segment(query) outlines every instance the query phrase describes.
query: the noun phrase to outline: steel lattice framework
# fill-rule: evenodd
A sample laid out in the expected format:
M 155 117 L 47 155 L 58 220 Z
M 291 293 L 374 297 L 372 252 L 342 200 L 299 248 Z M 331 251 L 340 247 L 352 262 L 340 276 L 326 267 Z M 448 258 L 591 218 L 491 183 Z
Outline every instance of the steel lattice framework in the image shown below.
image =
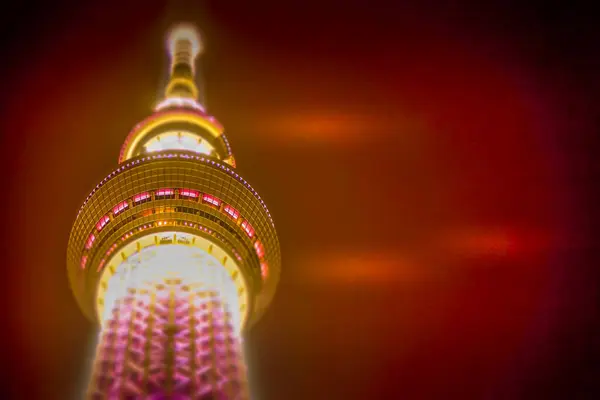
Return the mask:
M 197 102 L 198 90 L 194 81 L 195 59 L 202 49 L 198 33 L 191 25 L 178 25 L 170 32 L 167 43 L 171 60 L 170 81 L 153 114 L 135 126 L 127 137 L 119 155 L 119 166 L 96 185 L 79 210 L 70 235 L 67 253 L 68 276 L 75 296 L 83 312 L 100 323 L 100 333 L 87 396 L 95 399 L 148 398 L 208 399 L 248 399 L 245 366 L 241 343 L 241 333 L 260 317 L 273 297 L 280 273 L 280 249 L 272 217 L 260 196 L 236 170 L 236 163 L 222 126 Z

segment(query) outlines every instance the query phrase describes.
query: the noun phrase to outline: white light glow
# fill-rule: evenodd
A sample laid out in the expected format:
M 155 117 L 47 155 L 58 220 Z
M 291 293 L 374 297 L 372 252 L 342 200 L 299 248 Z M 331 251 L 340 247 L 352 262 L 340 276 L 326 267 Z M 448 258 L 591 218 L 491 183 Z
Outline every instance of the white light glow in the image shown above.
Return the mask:
M 146 152 L 150 153 L 167 150 L 186 150 L 195 152 L 201 154 L 209 155 L 216 154 L 214 148 L 205 140 L 190 132 L 181 132 L 169 131 L 161 134 L 151 139 L 144 145 Z
M 203 106 L 199 104 L 196 100 L 192 98 L 176 97 L 169 97 L 160 102 L 155 108 L 155 111 L 159 111 L 165 108 L 172 107 L 186 107 L 195 109 L 204 112 L 205 110 Z
M 202 249 L 182 244 L 175 243 L 145 248 L 130 256 L 116 268 L 116 273 L 109 279 L 105 299 L 104 311 L 101 320 L 107 320 L 110 316 L 115 301 L 125 296 L 128 290 L 148 287 L 148 283 L 159 284 L 165 279 L 181 279 L 183 284 L 189 286 L 190 290 L 213 290 L 220 293 L 220 298 L 228 304 L 238 331 L 240 329 L 241 317 L 239 307 L 239 298 L 236 287 L 226 268 L 214 257 Z M 177 233 L 177 237 L 181 239 L 192 240 L 192 234 L 187 238 L 185 233 Z M 172 233 L 164 236 L 172 237 Z

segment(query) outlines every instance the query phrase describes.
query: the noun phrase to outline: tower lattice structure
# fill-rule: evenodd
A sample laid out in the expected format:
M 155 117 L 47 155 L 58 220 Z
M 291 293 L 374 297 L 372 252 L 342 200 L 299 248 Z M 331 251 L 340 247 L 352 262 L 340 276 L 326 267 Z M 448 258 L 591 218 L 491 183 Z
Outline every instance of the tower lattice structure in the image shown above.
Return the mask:
M 195 60 L 202 50 L 200 38 L 193 25 L 179 24 L 168 34 L 167 47 L 171 62 L 170 77 L 164 96 L 151 115 L 133 128 L 121 149 L 118 166 L 92 189 L 79 211 L 70 235 L 67 254 L 68 274 L 73 292 L 84 314 L 100 324 L 99 338 L 87 393 L 91 399 L 247 399 L 248 387 L 240 334 L 261 316 L 273 297 L 280 272 L 280 249 L 272 218 L 263 200 L 244 178 L 237 173 L 235 160 L 223 128 L 198 101 L 198 89 L 195 82 Z

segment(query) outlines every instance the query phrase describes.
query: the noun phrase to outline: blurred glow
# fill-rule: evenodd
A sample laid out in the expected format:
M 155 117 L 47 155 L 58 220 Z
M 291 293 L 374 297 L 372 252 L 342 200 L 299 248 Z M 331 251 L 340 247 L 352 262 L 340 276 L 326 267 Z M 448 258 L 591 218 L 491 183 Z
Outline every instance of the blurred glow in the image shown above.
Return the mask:
M 259 258 L 262 258 L 264 255 L 264 248 L 262 244 L 258 239 L 254 244 L 254 247 Z
M 261 275 L 265 280 L 268 276 L 268 271 L 269 273 L 268 265 L 266 262 L 262 262 L 260 265 L 261 271 Z
M 181 244 L 164 244 L 166 245 L 147 247 L 123 260 L 116 268 L 116 272 L 108 281 L 108 286 L 104 298 L 104 311 L 101 317 L 103 322 L 110 317 L 115 301 L 126 296 L 130 289 L 141 289 L 149 284 L 153 284 L 167 278 L 179 279 L 186 285 L 204 290 L 213 290 L 219 293 L 219 297 L 228 305 L 231 312 L 235 328 L 239 332 L 241 321 L 237 288 L 226 268 L 213 256 L 199 248 Z M 178 237 L 186 234 L 177 233 Z
M 214 147 L 194 133 L 185 131 L 181 132 L 171 131 L 169 132 L 162 133 L 158 136 L 154 137 L 144 144 L 145 150 L 150 153 L 167 150 L 186 150 L 208 155 L 215 154 Z
M 155 107 L 155 111 L 159 111 L 165 108 L 174 107 L 188 107 L 204 112 L 205 110 L 203 106 L 199 104 L 196 100 L 192 98 L 178 97 L 170 97 L 163 100 Z
M 308 255 L 299 261 L 300 265 L 296 268 L 290 270 L 298 274 L 296 278 L 312 282 L 332 285 L 361 284 L 372 284 L 376 285 L 387 284 L 397 284 L 412 283 L 430 279 L 434 270 L 428 265 L 421 261 L 413 255 L 405 254 L 399 251 L 382 250 L 364 251 L 316 252 Z
M 170 32 L 167 41 L 168 50 L 173 58 L 181 47 L 183 43 L 189 43 L 191 52 L 190 53 L 190 64 L 193 64 L 193 60 L 202 50 L 202 45 L 199 32 L 192 24 L 181 23 L 176 25 Z
M 119 157 L 119 162 L 122 163 L 138 154 L 140 143 L 143 143 L 146 136 L 160 126 L 164 124 L 175 122 L 182 123 L 184 122 L 196 125 L 209 133 L 212 137 L 217 138 L 222 134 L 223 128 L 214 118 L 206 117 L 192 111 L 179 109 L 177 110 L 166 111 L 156 113 L 136 125 L 133 130 L 129 133 L 121 150 Z

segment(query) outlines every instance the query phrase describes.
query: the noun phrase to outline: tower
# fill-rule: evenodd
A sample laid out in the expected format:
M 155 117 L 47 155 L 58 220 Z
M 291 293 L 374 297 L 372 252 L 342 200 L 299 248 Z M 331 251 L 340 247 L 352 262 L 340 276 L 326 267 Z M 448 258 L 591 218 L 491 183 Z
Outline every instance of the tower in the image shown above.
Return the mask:
M 125 139 L 116 168 L 96 185 L 80 208 L 70 234 L 67 253 L 68 276 L 75 297 L 84 314 L 100 324 L 99 338 L 88 389 L 88 397 L 102 399 L 138 398 L 243 399 L 248 397 L 246 374 L 241 343 L 241 333 L 259 319 L 273 297 L 280 272 L 280 249 L 272 218 L 263 200 L 244 178 L 236 172 L 235 160 L 222 126 L 198 103 L 198 89 L 195 83 L 195 60 L 203 50 L 200 37 L 193 25 L 179 24 L 168 34 L 167 47 L 170 58 L 170 77 L 164 96 L 150 116 L 136 125 Z

